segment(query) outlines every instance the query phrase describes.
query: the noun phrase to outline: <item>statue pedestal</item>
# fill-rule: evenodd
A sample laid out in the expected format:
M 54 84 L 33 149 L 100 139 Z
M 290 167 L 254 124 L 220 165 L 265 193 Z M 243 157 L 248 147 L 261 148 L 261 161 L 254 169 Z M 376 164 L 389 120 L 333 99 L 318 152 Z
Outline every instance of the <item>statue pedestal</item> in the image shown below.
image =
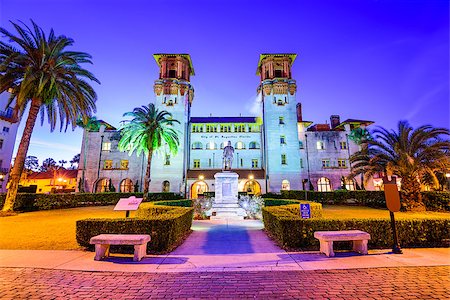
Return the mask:
M 215 199 L 212 205 L 211 213 L 212 211 L 211 219 L 243 219 L 246 215 L 245 210 L 240 207 L 238 203 L 238 180 L 239 174 L 232 172 L 228 172 L 223 172 L 217 173 L 214 175 L 215 179 Z

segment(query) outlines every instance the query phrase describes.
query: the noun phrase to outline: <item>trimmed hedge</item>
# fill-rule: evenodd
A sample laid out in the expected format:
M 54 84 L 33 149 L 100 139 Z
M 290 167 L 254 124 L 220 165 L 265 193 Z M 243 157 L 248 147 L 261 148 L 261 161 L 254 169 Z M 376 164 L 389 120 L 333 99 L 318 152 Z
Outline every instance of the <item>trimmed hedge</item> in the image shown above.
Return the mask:
M 156 205 L 174 206 L 185 207 L 191 207 L 193 206 L 193 202 L 192 199 L 183 199 L 181 200 L 162 201 L 158 201 L 152 202 Z
M 433 192 L 429 191 L 431 192 L 422 192 L 422 200 L 428 210 L 433 211 L 450 211 L 450 192 L 437 192 L 433 191 Z
M 143 193 L 88 193 L 66 194 L 31 194 L 21 193 L 17 195 L 17 199 L 14 206 L 14 210 L 23 211 L 29 211 L 46 210 L 78 207 L 91 206 L 115 205 L 121 198 L 127 198 L 131 196 L 135 196 L 138 198 L 143 198 Z M 172 193 L 150 193 L 147 201 L 168 200 L 183 199 L 180 194 Z M 6 194 L 0 194 L 0 206 L 3 206 Z
M 134 218 L 104 219 L 92 219 L 78 220 L 76 223 L 76 238 L 79 245 L 87 248 L 93 250 L 94 246 L 89 244 L 90 238 L 96 235 L 109 233 L 114 234 L 147 234 L 151 235 L 151 240 L 147 245 L 147 250 L 152 253 L 164 253 L 172 251 L 175 248 L 187 237 L 191 230 L 193 215 L 193 208 L 154 205 L 153 203 L 144 203 L 142 211 L 137 212 L 140 217 Z M 113 250 L 123 252 L 131 253 L 134 251 L 132 246 L 113 246 Z
M 300 204 L 306 204 L 304 203 L 310 204 L 311 214 L 311 218 L 322 218 L 322 204 L 309 201 L 290 200 L 284 199 L 264 199 L 264 207 L 272 207 L 276 212 L 277 210 L 277 215 L 283 215 L 297 217 L 295 216 L 300 216 Z
M 347 220 L 329 219 L 301 219 L 299 215 L 289 215 L 279 210 L 279 207 L 265 207 L 263 210 L 263 218 L 265 229 L 271 237 L 275 239 L 279 245 L 287 249 L 319 249 L 319 241 L 314 238 L 314 231 L 325 231 L 348 230 L 356 229 L 368 232 L 371 236 L 371 240 L 369 240 L 369 247 L 374 248 L 390 248 L 393 242 L 392 239 L 390 219 L 351 219 Z M 397 220 L 396 224 L 401 247 L 437 247 L 448 246 L 449 238 L 450 219 L 412 219 L 410 220 Z M 350 249 L 350 243 L 336 243 L 336 249 Z

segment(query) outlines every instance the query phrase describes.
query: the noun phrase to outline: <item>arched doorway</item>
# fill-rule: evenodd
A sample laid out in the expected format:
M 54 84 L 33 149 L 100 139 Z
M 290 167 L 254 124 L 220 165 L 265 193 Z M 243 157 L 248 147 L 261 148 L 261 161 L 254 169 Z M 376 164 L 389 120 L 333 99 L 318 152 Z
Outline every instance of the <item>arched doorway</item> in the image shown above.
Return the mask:
M 345 189 L 349 191 L 353 191 L 356 190 L 355 185 L 355 183 L 353 179 L 343 178 L 341 180 L 341 186 L 344 187 L 345 185 Z
M 318 191 L 323 192 L 327 192 L 331 191 L 331 186 L 330 181 L 329 179 L 325 177 L 320 177 L 318 181 Z
M 128 193 L 129 192 L 133 192 L 133 184 L 131 180 L 132 179 L 127 178 L 123 180 L 122 180 L 120 184 L 120 192 Z
M 207 184 L 203 181 L 197 181 L 193 183 L 191 187 L 191 197 L 192 199 L 196 199 L 200 196 L 198 195 L 203 195 L 204 192 L 208 192 L 209 189 Z
M 108 178 L 103 178 L 99 180 L 98 180 L 95 187 L 95 192 L 99 193 L 103 192 L 107 192 L 109 191 L 110 179 Z
M 162 192 L 170 192 L 170 182 L 166 180 L 162 182 Z
M 281 190 L 290 190 L 290 182 L 288 180 L 284 180 L 282 181 Z
M 258 195 L 261 193 L 261 189 L 260 185 L 257 181 L 253 180 L 247 180 L 244 186 L 244 192 L 246 192 L 249 194 Z

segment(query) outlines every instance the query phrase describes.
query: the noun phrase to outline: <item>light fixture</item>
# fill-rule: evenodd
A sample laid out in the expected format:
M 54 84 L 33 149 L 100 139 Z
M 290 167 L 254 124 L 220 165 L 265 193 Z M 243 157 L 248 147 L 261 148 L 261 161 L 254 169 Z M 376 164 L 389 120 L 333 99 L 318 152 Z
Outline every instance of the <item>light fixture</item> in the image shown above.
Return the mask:
M 204 175 L 199 175 L 198 179 L 200 180 L 204 180 Z
M 253 180 L 254 179 L 254 175 L 252 174 L 250 174 L 249 177 L 250 180 Z
M 445 176 L 448 178 L 450 178 L 450 173 L 446 173 Z

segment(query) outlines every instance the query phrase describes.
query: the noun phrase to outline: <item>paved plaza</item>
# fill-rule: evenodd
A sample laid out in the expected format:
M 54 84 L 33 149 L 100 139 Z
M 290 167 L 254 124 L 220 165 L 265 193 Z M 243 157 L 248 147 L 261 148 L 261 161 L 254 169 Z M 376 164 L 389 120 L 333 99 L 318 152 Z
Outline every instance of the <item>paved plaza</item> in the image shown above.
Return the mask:
M 94 253 L 83 251 L 27 250 L 0 250 L 0 299 L 155 299 L 159 298 L 178 299 L 182 298 L 277 299 L 301 298 L 308 299 L 450 299 L 450 248 L 418 249 L 404 249 L 404 255 L 393 255 L 389 249 L 369 251 L 369 255 L 361 255 L 350 252 L 336 252 L 336 257 L 328 258 L 316 251 L 300 252 L 287 252 L 280 248 L 264 234 L 262 222 L 256 221 L 194 221 L 192 233 L 186 241 L 172 253 L 161 255 L 147 255 L 141 262 L 133 262 L 131 255 L 114 254 L 103 261 L 93 261 Z

